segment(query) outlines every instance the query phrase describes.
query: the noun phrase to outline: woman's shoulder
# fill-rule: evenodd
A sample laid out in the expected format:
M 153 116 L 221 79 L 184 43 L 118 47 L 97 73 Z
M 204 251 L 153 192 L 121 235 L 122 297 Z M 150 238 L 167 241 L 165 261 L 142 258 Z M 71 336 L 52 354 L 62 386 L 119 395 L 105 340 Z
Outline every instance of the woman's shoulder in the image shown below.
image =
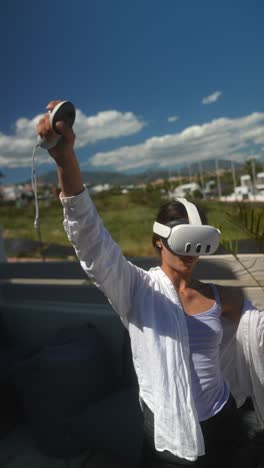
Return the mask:
M 238 287 L 215 285 L 218 292 L 221 306 L 221 310 L 222 316 L 234 322 L 238 323 L 241 317 L 244 301 L 245 297 L 242 289 Z

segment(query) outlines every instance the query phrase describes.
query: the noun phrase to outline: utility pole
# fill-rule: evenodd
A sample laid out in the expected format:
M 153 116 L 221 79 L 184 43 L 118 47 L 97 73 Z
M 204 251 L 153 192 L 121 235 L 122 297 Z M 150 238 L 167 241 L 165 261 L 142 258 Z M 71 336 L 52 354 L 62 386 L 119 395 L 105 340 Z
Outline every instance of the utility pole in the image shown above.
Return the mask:
M 234 163 L 232 156 L 231 159 L 231 165 L 232 171 L 233 187 L 233 191 L 235 195 L 236 192 L 235 191 L 236 185 L 237 187 L 236 175 Z
M 218 160 L 216 158 L 215 162 L 216 172 L 217 182 L 218 196 L 219 200 L 222 196 L 221 183 L 220 177 L 218 164 Z
M 199 166 L 199 174 L 200 176 L 201 186 L 203 198 L 206 198 L 204 191 L 205 187 L 203 174 L 203 170 L 201 161 L 200 160 L 198 164 Z
M 189 181 L 191 181 L 192 177 L 191 165 L 188 163 L 189 178 Z
M 178 171 L 177 172 L 179 184 L 180 186 L 182 183 L 182 179 L 181 172 L 180 168 L 176 170 Z
M 253 192 L 254 197 L 256 194 L 256 173 L 255 158 L 252 158 L 251 160 L 252 176 Z

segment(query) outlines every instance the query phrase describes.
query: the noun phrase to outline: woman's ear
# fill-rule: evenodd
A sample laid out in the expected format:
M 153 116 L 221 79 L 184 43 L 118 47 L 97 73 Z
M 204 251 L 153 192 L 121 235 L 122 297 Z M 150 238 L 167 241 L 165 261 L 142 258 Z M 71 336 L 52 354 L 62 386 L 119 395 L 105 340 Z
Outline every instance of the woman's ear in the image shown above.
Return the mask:
M 162 248 L 162 244 L 161 241 L 158 241 L 156 244 L 156 245 L 160 250 Z

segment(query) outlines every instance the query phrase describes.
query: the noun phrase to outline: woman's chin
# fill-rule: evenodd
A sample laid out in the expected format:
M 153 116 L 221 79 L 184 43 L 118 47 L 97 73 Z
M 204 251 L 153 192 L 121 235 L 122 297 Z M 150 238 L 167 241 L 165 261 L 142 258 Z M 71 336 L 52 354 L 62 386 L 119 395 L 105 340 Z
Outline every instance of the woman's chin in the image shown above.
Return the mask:
M 193 256 L 182 256 L 180 257 L 183 264 L 187 267 L 191 267 L 197 262 L 199 257 Z

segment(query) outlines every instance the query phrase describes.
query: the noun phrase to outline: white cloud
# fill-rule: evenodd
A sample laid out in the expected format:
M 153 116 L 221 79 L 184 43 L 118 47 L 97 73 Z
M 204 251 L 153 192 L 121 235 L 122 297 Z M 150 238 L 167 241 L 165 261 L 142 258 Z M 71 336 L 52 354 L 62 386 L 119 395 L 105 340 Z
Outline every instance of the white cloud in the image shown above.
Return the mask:
M 76 142 L 77 147 L 83 147 L 91 143 L 94 143 L 101 140 L 109 138 L 117 138 L 134 134 L 140 131 L 146 123 L 140 120 L 131 112 L 122 113 L 116 110 L 112 110 L 101 112 L 94 116 L 88 117 L 79 110 L 76 113 L 75 132 L 77 137 Z
M 76 148 L 80 148 L 99 141 L 107 139 L 114 139 L 134 134 L 138 132 L 145 126 L 145 122 L 137 117 L 131 112 L 120 112 L 116 110 L 111 110 L 100 112 L 93 116 L 86 116 L 81 110 L 77 109 L 74 130 L 76 134 Z M 31 162 L 33 147 L 36 141 L 36 125 L 41 115 L 39 115 L 30 120 L 24 117 L 19 118 L 15 123 L 14 128 L 14 133 L 10 135 L 0 133 L 0 157 L 1 167 L 25 167 L 30 166 Z M 38 148 L 37 163 L 39 164 L 47 162 L 48 156 L 46 151 Z
M 187 128 L 180 132 L 166 135 L 159 137 L 154 136 L 137 145 L 131 146 L 125 146 L 109 152 L 97 152 L 88 162 L 97 167 L 110 167 L 115 170 L 124 171 L 134 169 L 143 169 L 147 167 L 156 167 L 165 168 L 172 167 L 178 164 L 192 163 L 199 161 L 215 158 L 220 159 L 228 159 L 232 157 L 236 159 L 244 159 L 251 144 L 255 145 L 260 151 L 264 144 L 264 113 L 254 113 L 240 118 L 230 119 L 225 117 L 216 119 L 201 125 L 195 125 Z
M 202 104 L 210 104 L 215 102 L 219 99 L 222 94 L 222 92 L 220 91 L 215 91 L 215 92 L 208 96 L 203 98 L 202 100 Z
M 179 118 L 179 116 L 175 115 L 170 116 L 168 118 L 168 122 L 172 123 L 173 122 L 177 121 Z
M 264 114 L 256 112 L 245 116 L 231 119 L 226 117 L 219 118 L 200 125 L 195 125 L 188 127 L 181 131 L 161 136 L 154 135 L 137 145 L 125 146 L 107 152 L 97 152 L 81 166 L 91 164 L 99 169 L 108 167 L 114 170 L 121 171 L 158 167 L 165 168 L 173 167 L 179 164 L 185 164 L 215 158 L 225 158 L 244 159 L 246 155 L 250 155 L 250 149 L 254 146 L 254 154 L 260 154 L 264 149 Z M 86 116 L 78 109 L 76 118 L 75 131 L 77 135 L 76 144 L 77 149 L 108 138 L 116 139 L 121 136 L 130 135 L 139 131 L 146 124 L 135 116 L 132 112 L 122 113 L 115 110 L 102 112 L 90 117 Z M 0 162 L 1 168 L 8 167 L 30 167 L 33 145 L 36 140 L 35 125 L 40 116 L 36 116 L 33 120 L 23 118 L 17 119 L 13 136 L 0 133 Z M 50 159 L 46 151 L 38 150 L 36 160 L 37 164 L 47 163 Z

